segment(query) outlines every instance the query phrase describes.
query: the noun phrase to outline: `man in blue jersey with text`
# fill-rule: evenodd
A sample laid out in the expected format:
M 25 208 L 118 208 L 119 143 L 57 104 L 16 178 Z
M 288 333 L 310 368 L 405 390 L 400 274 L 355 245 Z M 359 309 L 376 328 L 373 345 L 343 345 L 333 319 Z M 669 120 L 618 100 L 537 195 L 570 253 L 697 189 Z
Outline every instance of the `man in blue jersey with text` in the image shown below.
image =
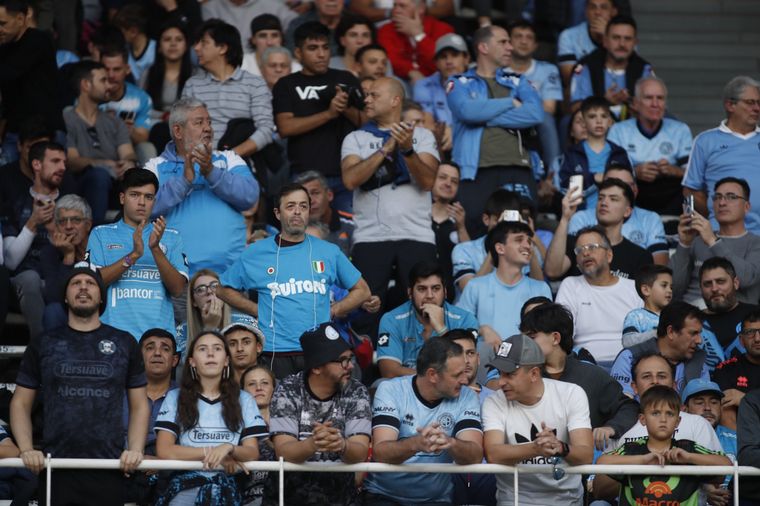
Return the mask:
M 124 210 L 122 219 L 112 224 L 97 226 L 90 235 L 87 248 L 89 261 L 100 269 L 103 280 L 109 291 L 109 303 L 103 318 L 103 322 L 126 331 L 135 336 L 141 336 L 146 329 L 158 327 L 174 334 L 175 325 L 171 297 L 181 295 L 187 286 L 188 276 L 180 234 L 175 230 L 168 228 L 163 217 L 159 217 L 153 222 L 149 222 L 158 184 L 156 176 L 146 169 L 132 168 L 125 173 L 119 198 Z
M 377 345 L 377 362 L 382 377 L 391 378 L 398 376 L 415 374 L 415 370 L 418 353 L 426 341 L 433 337 L 440 336 L 452 329 L 477 329 L 479 323 L 471 313 L 446 302 L 445 275 L 441 266 L 436 261 L 422 261 L 412 267 L 409 278 L 408 301 L 381 317 Z
M 169 122 L 172 139 L 160 156 L 149 161 L 146 168 L 157 175 L 160 185 L 153 211 L 153 216 L 165 215 L 168 225 L 180 233 L 185 243 L 190 276 L 204 267 L 222 273 L 239 257 L 246 245 L 246 224 L 241 212 L 250 209 L 258 200 L 259 186 L 250 169 L 238 155 L 231 151 L 217 151 L 212 148 L 213 131 L 209 114 L 205 104 L 197 99 L 183 98 L 172 105 Z
M 710 217 L 715 229 L 713 202 L 708 197 L 709 188 L 714 188 L 717 181 L 730 176 L 746 179 L 751 188 L 756 188 L 760 183 L 760 178 L 752 168 L 756 167 L 760 161 L 760 151 L 758 147 L 760 128 L 757 123 L 760 118 L 760 83 L 747 76 L 736 76 L 725 86 L 723 94 L 723 103 L 727 118 L 716 128 L 704 132 L 696 137 L 682 183 L 684 196 L 693 195 L 696 209 L 700 214 Z M 755 234 L 760 234 L 760 192 L 754 192 L 750 200 L 751 208 L 746 218 L 747 230 Z
M 491 256 L 495 268 L 490 274 L 472 279 L 467 285 L 458 303 L 459 307 L 474 314 L 480 325 L 480 333 L 490 346 L 490 354 L 484 355 L 484 360 L 488 361 L 503 339 L 518 332 L 520 320 L 520 309 L 525 301 L 536 296 L 543 296 L 551 298 L 551 291 L 546 282 L 532 279 L 524 275 L 524 267 L 530 263 L 533 254 L 532 231 L 527 224 L 516 221 L 502 221 L 489 232 L 486 238 L 486 246 Z
M 276 377 L 280 379 L 302 370 L 304 366 L 304 354 L 299 339 L 302 333 L 334 318 L 344 317 L 370 297 L 369 288 L 359 272 L 335 245 L 305 234 L 309 219 L 310 197 L 305 188 L 296 184 L 287 184 L 280 191 L 274 212 L 281 225 L 280 234 L 251 244 L 240 257 L 221 277 L 217 295 L 226 302 L 234 306 L 245 305 L 245 299 L 236 290 L 254 290 L 258 292 L 258 323 L 266 338 L 263 353 L 264 360 L 271 364 Z M 350 290 L 344 299 L 330 305 L 330 285 L 336 285 Z
M 637 118 L 631 118 L 613 125 L 608 134 L 608 140 L 624 148 L 628 154 L 634 167 L 639 190 L 636 202 L 638 206 L 661 214 L 680 215 L 682 210 L 681 181 L 692 144 L 691 131 L 686 123 L 665 116 L 666 110 L 667 90 L 664 81 L 654 76 L 647 76 L 638 80 L 634 88 L 633 106 L 638 113 Z
M 372 412 L 373 442 L 373 461 L 391 464 L 413 464 L 454 463 L 461 465 L 480 463 L 483 457 L 480 405 L 477 394 L 466 386 L 468 382 L 463 348 L 452 340 L 440 337 L 432 337 L 424 344 L 417 358 L 416 375 L 399 377 L 381 383 L 375 395 Z M 438 505 L 451 504 L 453 487 L 449 474 L 389 473 L 370 473 L 365 481 L 364 505 L 369 506 L 384 506 L 389 504 L 420 505 Z

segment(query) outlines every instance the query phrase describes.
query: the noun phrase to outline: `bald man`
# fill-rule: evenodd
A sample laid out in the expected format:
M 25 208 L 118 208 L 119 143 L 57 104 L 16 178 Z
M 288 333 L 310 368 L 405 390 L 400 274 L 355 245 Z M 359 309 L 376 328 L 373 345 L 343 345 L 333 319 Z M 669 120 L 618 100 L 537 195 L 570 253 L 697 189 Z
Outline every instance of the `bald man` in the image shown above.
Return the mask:
M 394 78 L 384 77 L 374 81 L 365 100 L 365 109 L 369 122 L 346 137 L 342 145 L 341 160 L 342 179 L 346 188 L 353 191 L 354 216 L 355 226 L 352 259 L 369 284 L 373 294 L 379 295 L 384 304 L 388 283 L 395 265 L 403 294 L 407 292 L 407 278 L 412 266 L 421 260 L 434 260 L 436 255 L 434 234 L 430 225 L 431 203 L 430 193 L 439 162 L 439 158 L 433 134 L 426 129 L 401 122 L 404 97 L 403 86 Z M 369 317 L 363 330 L 373 333 L 377 317 Z

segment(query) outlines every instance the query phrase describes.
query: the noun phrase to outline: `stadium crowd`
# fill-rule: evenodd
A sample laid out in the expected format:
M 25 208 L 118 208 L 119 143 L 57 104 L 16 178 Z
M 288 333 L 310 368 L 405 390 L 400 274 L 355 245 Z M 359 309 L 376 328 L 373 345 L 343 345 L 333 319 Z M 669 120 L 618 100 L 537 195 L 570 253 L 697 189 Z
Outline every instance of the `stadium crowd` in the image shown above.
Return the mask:
M 760 83 L 744 75 L 729 80 L 721 98 L 726 120 L 697 136 L 667 110 L 667 85 L 638 51 L 637 26 L 627 1 L 613 0 L 561 1 L 565 15 L 546 12 L 551 3 L 474 1 L 475 18 L 463 18 L 458 0 L 0 0 L 0 334 L 9 312 L 22 314 L 29 331 L 6 421 L 0 425 L 0 458 L 21 457 L 25 469 L 0 468 L 0 497 L 22 505 L 45 496 L 44 456 L 120 460 L 121 470 L 57 470 L 51 475 L 52 505 L 271 505 L 278 501 L 277 475 L 244 469 L 249 461 L 427 463 L 553 465 L 551 474 L 493 475 L 390 473 L 286 473 L 285 504 L 394 506 L 595 504 L 724 506 L 733 502 L 731 476 L 565 475 L 563 464 L 760 465 L 760 182 L 752 169 L 760 164 Z M 142 459 L 202 461 L 201 471 L 138 472 Z M 740 504 L 760 505 L 760 484 L 742 479 Z M 504 9 L 505 23 L 496 21 L 493 8 Z

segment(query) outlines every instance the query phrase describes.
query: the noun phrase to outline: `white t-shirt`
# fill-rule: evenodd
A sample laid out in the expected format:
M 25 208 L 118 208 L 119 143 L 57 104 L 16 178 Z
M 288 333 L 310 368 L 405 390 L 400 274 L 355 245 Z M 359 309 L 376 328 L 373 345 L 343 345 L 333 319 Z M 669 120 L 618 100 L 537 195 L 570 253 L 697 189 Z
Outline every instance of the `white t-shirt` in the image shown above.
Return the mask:
M 681 420 L 675 431 L 673 438 L 676 440 L 690 440 L 700 445 L 713 451 L 723 451 L 719 440 L 714 430 L 711 425 L 707 420 L 700 416 L 680 411 Z M 627 442 L 631 442 L 648 435 L 646 427 L 638 421 L 615 443 L 615 450 Z
M 572 276 L 564 279 L 561 284 L 555 301 L 565 306 L 572 314 L 575 328 L 574 339 L 575 345 L 586 348 L 599 363 L 611 363 L 622 349 L 622 335 L 624 319 L 630 311 L 643 306 L 643 302 L 635 290 L 635 282 L 631 279 L 619 278 L 616 284 L 609 286 L 594 286 L 588 283 L 584 276 Z
M 366 191 L 359 188 L 355 189 L 353 195 L 353 206 L 355 229 L 353 235 L 353 244 L 384 241 L 411 240 L 435 244 L 435 237 L 431 224 L 432 202 L 430 192 L 421 190 L 412 177 L 410 183 L 398 185 L 388 184 L 371 191 Z M 364 130 L 356 130 L 345 137 L 342 146 L 341 161 L 350 155 L 356 155 L 363 160 L 370 157 L 384 145 L 384 140 Z M 413 148 L 416 153 L 430 153 L 435 159 L 439 159 L 435 138 L 429 130 L 416 126 L 413 135 Z
M 505 436 L 505 443 L 512 445 L 519 444 L 530 444 L 541 430 L 542 421 L 548 427 L 556 429 L 557 438 L 566 443 L 570 443 L 569 432 L 578 429 L 591 429 L 588 402 L 585 392 L 578 385 L 549 379 L 543 379 L 544 393 L 539 402 L 530 406 L 506 399 L 503 391 L 497 390 L 484 401 L 482 409 L 483 431 L 502 431 Z M 583 493 L 580 475 L 568 474 L 560 480 L 555 480 L 551 474 L 519 474 L 519 504 L 527 506 L 544 506 L 552 504 L 573 505 L 582 505 Z M 497 475 L 497 500 L 499 505 L 514 505 L 514 483 L 513 474 Z M 546 464 L 546 457 L 535 457 L 521 462 L 521 464 Z

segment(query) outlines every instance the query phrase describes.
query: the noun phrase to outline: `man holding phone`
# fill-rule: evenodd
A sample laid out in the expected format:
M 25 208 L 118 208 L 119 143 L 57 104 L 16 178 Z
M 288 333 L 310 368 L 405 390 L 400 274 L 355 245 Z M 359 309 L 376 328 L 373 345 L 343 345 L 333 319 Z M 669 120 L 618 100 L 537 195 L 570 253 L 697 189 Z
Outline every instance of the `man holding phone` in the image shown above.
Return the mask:
M 343 182 L 346 188 L 353 191 L 353 201 L 355 226 L 352 259 L 367 281 L 373 294 L 377 295 L 384 301 L 389 281 L 395 265 L 397 279 L 402 280 L 399 287 L 403 292 L 408 289 L 406 281 L 413 265 L 422 260 L 432 260 L 436 257 L 435 238 L 430 223 L 432 205 L 430 193 L 439 163 L 439 158 L 434 137 L 430 131 L 401 121 L 404 91 L 400 82 L 392 78 L 385 77 L 374 81 L 365 102 L 365 110 L 370 121 L 359 129 L 348 135 L 343 142 L 341 167 Z

